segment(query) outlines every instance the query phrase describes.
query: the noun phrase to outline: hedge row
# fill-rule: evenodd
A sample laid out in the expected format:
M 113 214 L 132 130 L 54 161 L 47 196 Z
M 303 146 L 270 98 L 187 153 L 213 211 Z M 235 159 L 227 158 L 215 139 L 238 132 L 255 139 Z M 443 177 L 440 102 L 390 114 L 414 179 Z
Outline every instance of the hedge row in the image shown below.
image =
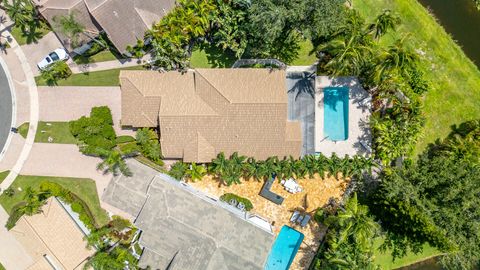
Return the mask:
M 62 186 L 56 183 L 47 181 L 40 184 L 40 190 L 44 192 L 48 192 L 52 196 L 58 197 L 60 199 L 64 202 L 71 205 L 72 210 L 78 214 L 80 219 L 85 225 L 88 229 L 93 230 L 99 227 L 97 223 L 94 216 L 90 210 L 87 204 L 75 194 L 66 189 Z
M 220 197 L 220 200 L 228 203 L 233 199 L 237 201 L 238 203 L 242 202 L 245 206 L 245 210 L 248 211 L 252 210 L 253 209 L 253 205 L 250 200 L 249 200 L 246 198 L 244 198 L 232 193 L 226 193 Z
M 12 229 L 16 224 L 18 220 L 22 217 L 23 213 L 23 212 L 20 211 L 20 207 L 21 209 L 27 203 L 23 202 L 21 202 L 13 206 L 13 207 L 10 214 L 6 224 L 5 226 L 7 229 L 8 230 Z

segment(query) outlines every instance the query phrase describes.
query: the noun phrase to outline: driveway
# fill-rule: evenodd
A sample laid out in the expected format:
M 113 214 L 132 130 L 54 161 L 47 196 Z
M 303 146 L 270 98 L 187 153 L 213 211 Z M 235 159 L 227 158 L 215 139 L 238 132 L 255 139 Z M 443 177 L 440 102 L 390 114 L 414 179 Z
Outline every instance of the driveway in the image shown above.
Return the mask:
M 38 87 L 39 96 L 40 112 L 39 119 L 42 121 L 68 121 L 77 119 L 84 115 L 89 116 L 92 107 L 99 106 L 107 106 L 111 109 L 115 130 L 118 135 L 135 135 L 131 130 L 121 130 L 120 126 L 121 110 L 121 93 L 119 87 Z
M 27 44 L 21 46 L 23 51 L 28 53 L 28 61 L 34 75 L 35 76 L 39 75 L 40 71 L 38 70 L 37 63 L 42 59 L 49 53 L 53 51 L 58 48 L 64 48 L 56 36 L 53 32 L 49 32 L 48 34 L 43 37 L 36 43 Z
M 310 66 L 304 67 L 287 67 L 287 76 L 286 80 L 288 95 L 288 120 L 296 120 L 301 122 L 303 140 L 302 155 L 313 154 L 315 153 L 314 145 L 315 127 L 315 69 Z
M 64 144 L 34 143 L 31 152 L 20 173 L 22 175 L 30 175 L 53 176 L 64 177 L 87 178 L 95 180 L 99 196 L 101 196 L 108 183 L 111 178 L 111 174 L 105 175 L 96 170 L 96 165 L 100 162 L 99 158 L 83 155 L 79 150 L 77 145 L 69 144 Z

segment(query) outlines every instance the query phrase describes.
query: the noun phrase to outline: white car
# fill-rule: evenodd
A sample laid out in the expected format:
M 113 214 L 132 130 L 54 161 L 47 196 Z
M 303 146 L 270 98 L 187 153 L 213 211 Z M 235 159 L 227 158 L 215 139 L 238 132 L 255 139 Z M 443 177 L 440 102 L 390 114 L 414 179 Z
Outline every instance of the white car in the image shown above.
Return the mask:
M 53 63 L 57 61 L 60 61 L 67 60 L 69 57 L 66 51 L 62 48 L 59 48 L 50 53 L 37 64 L 38 68 L 41 70 L 45 69 L 47 67 Z

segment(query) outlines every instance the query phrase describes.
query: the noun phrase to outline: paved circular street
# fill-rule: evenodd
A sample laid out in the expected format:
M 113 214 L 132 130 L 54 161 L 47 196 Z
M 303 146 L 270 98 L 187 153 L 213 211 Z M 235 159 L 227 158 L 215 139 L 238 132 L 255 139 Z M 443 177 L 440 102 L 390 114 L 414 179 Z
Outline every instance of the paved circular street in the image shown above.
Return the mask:
M 0 153 L 4 147 L 11 128 L 12 112 L 12 96 L 11 94 L 8 80 L 2 66 L 0 64 Z

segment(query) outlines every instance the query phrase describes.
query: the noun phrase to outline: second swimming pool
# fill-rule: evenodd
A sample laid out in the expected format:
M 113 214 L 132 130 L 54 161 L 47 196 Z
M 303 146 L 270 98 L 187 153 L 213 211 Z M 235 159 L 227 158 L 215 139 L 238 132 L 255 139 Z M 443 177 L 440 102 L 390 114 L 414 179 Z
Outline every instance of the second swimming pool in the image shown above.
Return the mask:
M 303 234 L 288 226 L 284 225 L 280 231 L 271 250 L 264 269 L 267 270 L 288 270 L 303 240 L 304 236 Z
M 349 93 L 349 89 L 345 87 L 327 87 L 323 89 L 324 97 L 324 127 L 323 129 L 324 135 L 328 140 L 335 141 L 342 141 L 348 139 Z

